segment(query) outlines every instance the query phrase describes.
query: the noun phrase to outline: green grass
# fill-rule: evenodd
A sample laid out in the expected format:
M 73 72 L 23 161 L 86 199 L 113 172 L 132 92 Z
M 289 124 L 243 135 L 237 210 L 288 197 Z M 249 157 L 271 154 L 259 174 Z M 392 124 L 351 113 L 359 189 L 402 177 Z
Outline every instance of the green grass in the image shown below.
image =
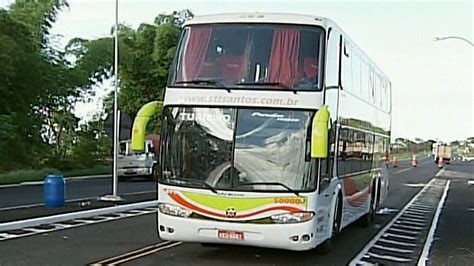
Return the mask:
M 64 172 L 65 177 L 81 176 L 94 175 L 111 174 L 112 170 L 112 166 L 108 165 L 97 165 L 93 167 L 86 169 L 77 169 L 71 170 Z
M 44 168 L 46 169 L 36 170 L 18 170 L 10 172 L 0 175 L 0 184 L 11 184 L 23 182 L 28 181 L 38 181 L 43 180 L 46 175 L 51 174 L 58 174 L 61 172 L 57 170 L 49 168 Z
M 37 170 L 18 170 L 2 174 L 0 174 L 0 185 L 7 184 L 13 184 L 30 181 L 41 181 L 49 174 L 62 174 L 66 177 L 77 176 L 98 175 L 103 174 L 111 174 L 111 166 L 98 165 L 91 168 L 85 169 L 78 169 L 62 172 L 56 169 L 48 168 L 41 169 Z

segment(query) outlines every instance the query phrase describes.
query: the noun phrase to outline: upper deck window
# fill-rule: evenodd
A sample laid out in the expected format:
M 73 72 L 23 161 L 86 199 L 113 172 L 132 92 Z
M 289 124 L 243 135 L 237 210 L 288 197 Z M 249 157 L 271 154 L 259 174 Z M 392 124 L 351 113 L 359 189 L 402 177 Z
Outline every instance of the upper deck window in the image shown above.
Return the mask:
M 180 87 L 215 87 L 240 88 L 277 89 L 316 90 L 321 88 L 321 51 L 323 40 L 323 30 L 317 27 L 284 25 L 254 24 L 209 24 L 190 26 L 185 28 L 177 59 L 172 71 L 170 85 Z

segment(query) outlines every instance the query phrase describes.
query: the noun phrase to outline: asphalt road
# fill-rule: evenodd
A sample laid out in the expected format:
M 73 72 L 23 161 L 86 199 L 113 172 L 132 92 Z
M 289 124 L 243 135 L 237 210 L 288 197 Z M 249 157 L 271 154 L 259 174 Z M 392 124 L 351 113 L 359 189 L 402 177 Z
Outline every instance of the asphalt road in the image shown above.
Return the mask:
M 447 165 L 439 177 L 452 181 L 447 195 L 446 202 L 441 214 L 436 232 L 434 238 L 435 239 L 428 262 L 429 265 L 474 265 L 474 184 L 468 184 L 469 180 L 474 181 L 474 162 L 466 163 L 461 163 L 455 162 L 450 165 Z
M 82 265 L 96 262 L 135 250 L 160 243 L 156 233 L 156 214 L 149 214 L 136 217 L 95 224 L 0 242 L 0 265 Z M 135 265 L 242 265 L 250 264 L 259 265 L 314 265 L 346 265 L 364 246 L 396 213 L 377 215 L 374 225 L 364 229 L 357 225 L 353 225 L 343 230 L 335 239 L 332 252 L 326 255 L 320 254 L 316 251 L 296 252 L 248 247 L 203 247 L 198 244 L 180 244 L 168 248 L 164 246 L 151 250 L 147 256 L 138 257 L 124 264 Z M 446 206 L 454 205 L 458 207 L 448 207 L 442 212 L 433 247 L 433 258 L 439 258 L 439 261 L 429 261 L 435 265 L 443 259 L 455 254 L 457 246 L 471 250 L 469 232 L 472 237 L 472 216 L 467 215 L 473 207 L 472 202 L 465 202 L 458 206 L 459 197 L 466 199 L 471 192 L 465 192 L 466 189 L 474 189 L 460 183 L 459 189 L 454 182 L 447 198 Z M 399 210 L 440 170 L 425 158 L 418 167 L 414 168 L 402 162 L 399 168 L 393 168 L 389 196 L 383 207 Z M 446 178 L 456 179 L 458 172 L 466 173 L 465 178 L 469 178 L 471 162 L 459 165 L 455 163 L 446 167 Z M 465 227 L 453 227 L 453 223 L 458 223 Z M 454 236 L 453 230 L 458 232 L 458 236 Z
M 6 187 L 0 187 L 0 210 L 17 206 L 43 204 L 43 185 L 20 185 L 22 186 Z M 112 190 L 112 182 L 111 177 L 107 178 L 98 178 L 88 179 L 68 180 L 66 183 L 66 200 L 74 200 L 90 198 L 96 198 L 107 194 L 111 194 Z M 133 180 L 119 182 L 119 194 L 122 195 L 133 194 L 156 191 L 156 187 L 154 182 L 138 179 L 131 179 Z

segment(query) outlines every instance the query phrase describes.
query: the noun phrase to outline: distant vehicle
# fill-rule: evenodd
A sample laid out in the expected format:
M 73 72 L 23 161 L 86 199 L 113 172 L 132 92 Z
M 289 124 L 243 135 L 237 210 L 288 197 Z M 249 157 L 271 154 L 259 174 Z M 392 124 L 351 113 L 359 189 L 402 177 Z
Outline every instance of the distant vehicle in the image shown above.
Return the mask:
M 357 220 L 366 225 L 371 222 L 377 209 L 387 196 L 389 180 L 386 160 L 389 156 L 391 124 L 391 85 L 387 77 L 335 23 L 328 19 L 312 16 L 258 13 L 254 14 L 228 14 L 194 18 L 186 23 L 166 90 L 163 106 L 158 193 L 159 204 L 158 221 L 160 238 L 164 240 L 195 242 L 206 244 L 235 244 L 294 250 L 307 250 L 320 246 L 327 251 L 333 238 L 343 229 Z M 144 123 L 133 124 L 132 139 L 141 139 Z M 139 112 L 148 113 L 154 106 L 147 104 Z
M 438 164 L 440 158 L 443 158 L 443 161 L 448 164 L 449 164 L 452 156 L 452 149 L 450 145 L 446 144 L 439 143 L 435 143 L 434 145 L 433 143 L 433 148 L 432 153 L 434 162 L 437 164 Z
M 472 161 L 470 160 L 474 161 L 474 157 L 472 156 L 462 156 L 461 159 L 462 157 L 462 161 L 467 162 Z
M 145 142 L 145 150 L 142 152 L 136 152 L 131 150 L 130 146 L 130 140 L 121 141 L 119 145 L 118 164 L 118 175 L 120 178 L 133 177 L 148 177 L 153 180 L 154 176 L 154 169 L 157 163 L 156 158 L 157 153 L 158 155 L 159 143 L 159 135 L 147 135 Z

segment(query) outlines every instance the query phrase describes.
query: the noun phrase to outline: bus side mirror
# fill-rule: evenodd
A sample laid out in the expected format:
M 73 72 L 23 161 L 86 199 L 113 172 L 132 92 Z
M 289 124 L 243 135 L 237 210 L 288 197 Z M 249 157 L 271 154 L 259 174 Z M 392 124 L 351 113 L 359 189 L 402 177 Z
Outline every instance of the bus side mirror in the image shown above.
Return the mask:
M 312 122 L 311 143 L 311 158 L 327 158 L 328 154 L 328 123 L 330 114 L 327 106 L 323 106 L 322 108 L 317 111 L 314 117 Z
M 157 112 L 161 103 L 161 102 L 157 101 L 153 101 L 148 103 L 141 107 L 134 120 L 132 132 L 131 145 L 131 149 L 134 151 L 145 151 L 145 135 L 146 127 L 151 116 Z

